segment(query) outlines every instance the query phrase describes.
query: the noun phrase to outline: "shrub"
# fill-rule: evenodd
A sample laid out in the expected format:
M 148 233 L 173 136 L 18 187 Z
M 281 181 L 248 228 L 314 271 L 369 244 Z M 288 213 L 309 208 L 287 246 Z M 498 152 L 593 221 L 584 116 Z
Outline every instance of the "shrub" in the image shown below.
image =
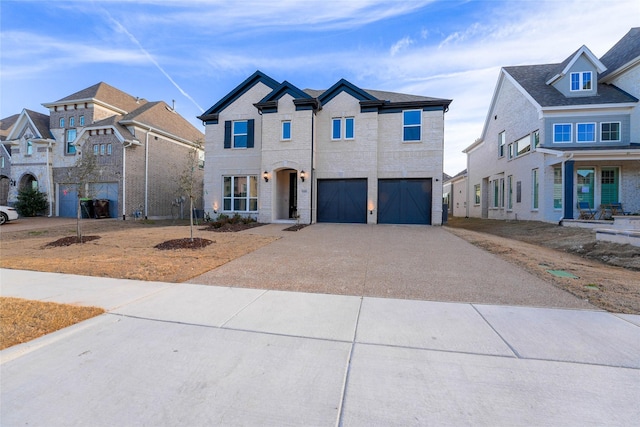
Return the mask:
M 26 217 L 32 217 L 37 215 L 37 214 L 45 212 L 48 206 L 46 195 L 46 193 L 41 192 L 37 189 L 29 188 L 24 188 L 18 192 L 18 200 L 15 207 L 20 215 Z

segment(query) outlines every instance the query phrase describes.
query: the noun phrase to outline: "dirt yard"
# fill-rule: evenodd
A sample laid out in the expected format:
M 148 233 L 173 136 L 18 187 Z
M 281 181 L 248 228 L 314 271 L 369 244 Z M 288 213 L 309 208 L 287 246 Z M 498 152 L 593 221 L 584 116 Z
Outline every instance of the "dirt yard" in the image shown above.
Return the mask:
M 69 224 L 55 228 L 10 231 L 12 224 L 3 226 L 0 242 L 0 267 L 7 268 L 153 281 L 183 282 L 272 242 L 276 237 L 206 231 L 203 226 L 194 226 L 194 238 L 214 241 L 205 247 L 194 249 L 160 250 L 154 247 L 169 240 L 190 238 L 189 226 L 177 225 L 170 221 L 129 221 L 105 220 L 83 220 L 82 225 L 82 234 L 87 237 L 98 236 L 98 239 L 66 246 L 48 245 L 62 238 L 76 236 L 76 224 Z
M 619 313 L 640 314 L 640 248 L 632 246 L 596 241 L 594 230 L 564 227 L 553 224 L 529 221 L 508 221 L 486 220 L 474 218 L 450 218 L 446 227 L 452 233 L 486 250 L 522 267 L 531 273 L 603 309 Z M 548 271 L 569 272 L 573 277 L 558 277 Z

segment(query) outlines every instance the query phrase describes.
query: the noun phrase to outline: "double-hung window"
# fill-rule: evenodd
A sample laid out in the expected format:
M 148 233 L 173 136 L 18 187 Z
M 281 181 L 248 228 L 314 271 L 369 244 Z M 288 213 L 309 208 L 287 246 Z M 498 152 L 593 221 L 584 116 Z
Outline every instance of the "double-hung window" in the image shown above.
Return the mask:
M 595 142 L 596 127 L 596 123 L 576 123 L 577 142 Z
M 554 124 L 553 129 L 553 143 L 567 143 L 572 141 L 572 124 Z
M 505 133 L 504 131 L 499 134 L 498 143 L 498 151 L 499 157 L 504 157 L 505 153 L 505 148 L 506 138 Z
M 225 211 L 248 212 L 254 212 L 258 210 L 258 179 L 257 175 L 250 175 L 246 176 L 227 176 L 223 177 L 223 208 Z
M 601 141 L 612 142 L 617 142 L 621 140 L 620 133 L 620 122 L 604 122 L 600 124 L 601 128 Z
M 59 126 L 60 128 L 64 128 L 65 126 L 65 118 L 63 117 L 61 118 L 60 118 L 59 122 Z
M 421 122 L 422 114 L 421 110 L 408 110 L 403 112 L 403 142 L 421 141 Z
M 74 127 L 75 125 L 75 119 L 74 117 L 70 117 L 69 120 L 69 125 L 70 127 Z
M 234 121 L 233 124 L 233 148 L 247 148 L 248 130 L 248 121 Z
M 32 141 L 27 141 L 26 146 L 26 155 L 32 155 L 33 153 L 33 145 Z
M 592 76 L 591 72 L 574 72 L 576 73 L 571 73 L 570 77 L 571 81 L 571 91 L 584 91 L 592 89 Z
M 284 120 L 286 121 L 282 121 L 282 130 L 281 139 L 286 141 L 291 140 L 291 121 L 289 120 Z
M 76 148 L 73 144 L 76 138 L 76 129 L 68 129 L 66 135 L 66 153 L 69 154 L 75 154 L 76 152 Z
M 537 169 L 533 169 L 532 172 L 532 209 L 537 210 L 539 207 L 539 170 Z
M 481 188 L 480 184 L 476 184 L 475 186 L 474 184 L 474 204 L 476 205 L 480 205 L 481 201 Z
M 554 174 L 553 197 L 553 205 L 554 209 L 562 209 L 562 194 L 563 190 L 562 173 L 562 167 L 554 167 Z
M 84 115 L 80 115 L 82 116 L 79 116 L 79 126 L 84 126 L 85 124 L 85 120 Z

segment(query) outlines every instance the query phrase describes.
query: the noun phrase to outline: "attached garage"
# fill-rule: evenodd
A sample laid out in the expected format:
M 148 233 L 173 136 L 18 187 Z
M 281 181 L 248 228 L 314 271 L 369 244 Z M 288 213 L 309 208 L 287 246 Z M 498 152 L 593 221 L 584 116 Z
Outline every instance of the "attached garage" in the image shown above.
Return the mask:
M 324 180 L 318 180 L 317 189 L 317 222 L 344 223 L 367 223 L 367 179 L 326 179 Z
M 118 183 L 91 183 L 89 186 L 89 194 L 91 199 L 105 200 L 109 200 L 109 217 L 116 218 L 118 215 L 118 209 L 117 205 L 118 199 Z M 58 193 L 59 217 L 76 217 L 77 213 L 78 199 L 77 184 L 60 184 Z
M 431 224 L 432 192 L 432 182 L 431 178 L 422 178 L 420 179 L 382 179 L 378 181 L 378 223 L 385 224 Z

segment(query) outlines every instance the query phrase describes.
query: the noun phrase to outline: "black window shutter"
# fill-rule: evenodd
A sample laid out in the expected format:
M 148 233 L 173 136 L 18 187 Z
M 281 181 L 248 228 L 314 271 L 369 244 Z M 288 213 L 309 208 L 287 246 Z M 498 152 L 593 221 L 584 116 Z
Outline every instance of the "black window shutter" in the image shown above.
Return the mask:
M 231 128 L 232 122 L 230 121 L 225 121 L 224 126 L 225 126 L 224 133 L 224 148 L 226 149 L 231 148 Z
M 247 139 L 247 148 L 253 148 L 254 146 L 254 127 L 255 127 L 254 123 L 254 119 L 250 119 L 249 121 L 248 119 L 247 130 L 247 134 L 248 132 Z

